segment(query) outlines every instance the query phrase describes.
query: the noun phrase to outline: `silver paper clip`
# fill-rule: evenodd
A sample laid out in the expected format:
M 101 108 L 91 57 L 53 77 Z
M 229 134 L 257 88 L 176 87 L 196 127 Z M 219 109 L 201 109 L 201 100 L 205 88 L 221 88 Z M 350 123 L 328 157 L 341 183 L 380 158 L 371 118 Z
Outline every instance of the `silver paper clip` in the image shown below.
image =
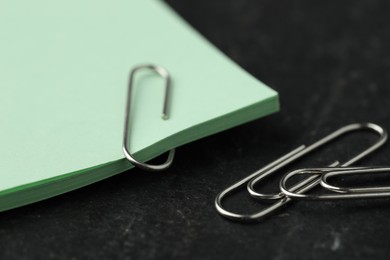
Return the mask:
M 361 194 L 365 195 L 365 193 L 383 193 L 377 197 L 384 197 L 387 195 L 384 193 L 390 194 L 390 187 L 386 186 L 378 187 L 358 188 L 350 187 L 345 187 L 337 186 L 329 184 L 328 180 L 330 177 L 346 175 L 350 175 L 373 174 L 377 174 L 390 173 L 390 167 L 371 167 L 369 168 L 355 169 L 339 171 L 334 169 L 329 170 L 321 175 L 321 180 L 320 182 L 321 186 L 331 191 L 346 194 Z
M 135 74 L 139 71 L 144 69 L 148 69 L 153 71 L 157 73 L 164 79 L 165 83 L 164 87 L 165 87 L 164 101 L 163 104 L 162 119 L 164 120 L 168 119 L 168 111 L 170 91 L 171 80 L 168 71 L 164 68 L 160 66 L 149 64 L 143 64 L 145 65 L 140 65 L 133 68 L 130 73 L 126 106 L 125 115 L 125 122 L 123 140 L 123 144 L 122 148 L 125 156 L 133 165 L 139 168 L 150 171 L 160 171 L 165 169 L 169 167 L 174 159 L 175 149 L 170 150 L 167 159 L 163 164 L 159 165 L 154 165 L 141 162 L 134 158 L 130 151 L 129 147 L 130 143 L 130 116 L 132 96 L 133 83 Z
M 359 167 L 355 168 L 322 168 L 302 169 L 293 171 L 285 175 L 280 182 L 280 189 L 286 196 L 295 200 L 333 200 L 356 199 L 381 198 L 390 196 L 390 187 L 386 186 L 380 187 L 367 187 L 363 188 L 343 187 L 331 185 L 327 182 L 328 178 L 336 176 L 347 175 L 355 175 L 381 173 L 390 173 L 390 167 Z M 317 183 L 320 183 L 322 187 L 331 192 L 330 194 L 300 194 L 293 191 L 287 187 L 287 181 L 293 177 L 302 174 L 313 174 L 318 176 Z

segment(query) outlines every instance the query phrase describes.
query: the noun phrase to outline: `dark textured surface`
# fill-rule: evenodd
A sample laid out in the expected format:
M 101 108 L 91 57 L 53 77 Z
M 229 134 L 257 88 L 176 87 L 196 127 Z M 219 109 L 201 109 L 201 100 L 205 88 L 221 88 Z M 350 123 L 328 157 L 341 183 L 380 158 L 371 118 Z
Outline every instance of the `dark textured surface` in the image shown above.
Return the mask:
M 71 193 L 38 203 L 0 214 L 0 259 L 99 259 L 103 258 L 122 259 L 180 258 L 201 259 L 223 258 L 228 259 L 314 259 L 341 258 L 346 259 L 367 258 L 386 259 L 390 257 L 389 241 L 390 235 L 390 199 L 317 203 L 311 202 L 295 203 L 258 224 L 246 225 L 229 222 L 218 216 L 213 207 L 214 197 L 221 189 L 300 144 L 311 142 L 343 125 L 354 122 L 371 121 L 390 129 L 389 111 L 390 53 L 390 5 L 388 1 L 332 1 L 212 0 L 168 0 L 169 4 L 213 43 L 248 71 L 280 93 L 282 112 L 188 145 L 179 149 L 173 167 L 162 174 L 151 174 L 135 170 Z M 341 145 L 332 146 L 310 158 L 305 165 L 322 165 L 338 159 L 347 159 L 369 142 L 371 136 L 363 134 L 344 139 Z M 390 165 L 390 146 L 387 145 L 373 156 L 363 161 L 365 165 Z M 262 206 L 243 196 L 230 200 L 228 207 L 238 210 L 255 210 Z

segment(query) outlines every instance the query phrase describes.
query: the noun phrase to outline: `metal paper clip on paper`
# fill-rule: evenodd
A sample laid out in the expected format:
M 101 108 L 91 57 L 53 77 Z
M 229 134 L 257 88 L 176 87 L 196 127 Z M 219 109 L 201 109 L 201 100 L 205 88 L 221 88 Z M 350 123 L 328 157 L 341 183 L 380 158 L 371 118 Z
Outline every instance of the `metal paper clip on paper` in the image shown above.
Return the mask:
M 277 194 L 261 194 L 253 190 L 253 185 L 278 170 L 314 150 L 327 143 L 347 133 L 360 130 L 369 130 L 373 131 L 379 135 L 379 140 L 371 146 L 348 161 L 340 165 L 338 162 L 331 165 L 331 167 L 341 166 L 342 167 L 347 167 L 360 160 L 382 146 L 387 141 L 387 134 L 385 130 L 379 126 L 371 123 L 365 123 L 361 124 L 353 124 L 345 126 L 307 147 L 303 145 L 252 174 L 229 187 L 218 194 L 215 200 L 215 206 L 219 214 L 231 220 L 244 221 L 250 221 L 257 220 L 268 215 L 269 214 L 292 200 L 282 192 Z M 276 200 L 273 204 L 258 212 L 251 214 L 240 214 L 228 211 L 222 205 L 222 200 L 229 194 L 246 185 L 247 184 L 252 196 L 258 199 L 271 199 Z M 288 190 L 301 194 L 311 189 L 320 183 L 320 177 L 318 173 L 300 182 Z
M 142 169 L 152 171 L 160 171 L 165 169 L 169 167 L 172 163 L 174 157 L 175 151 L 174 149 L 170 150 L 166 162 L 160 165 L 153 165 L 141 162 L 134 158 L 130 151 L 129 147 L 130 139 L 129 141 L 130 131 L 129 125 L 130 121 L 130 115 L 133 84 L 135 74 L 139 71 L 144 69 L 148 69 L 153 71 L 157 73 L 164 79 L 165 83 L 165 90 L 163 108 L 162 115 L 162 119 L 164 120 L 168 119 L 168 112 L 169 100 L 171 84 L 171 80 L 168 71 L 164 68 L 160 66 L 149 64 L 145 64 L 134 67 L 131 71 L 128 86 L 128 90 L 126 106 L 125 117 L 125 121 L 123 141 L 123 152 L 126 158 L 135 166 Z

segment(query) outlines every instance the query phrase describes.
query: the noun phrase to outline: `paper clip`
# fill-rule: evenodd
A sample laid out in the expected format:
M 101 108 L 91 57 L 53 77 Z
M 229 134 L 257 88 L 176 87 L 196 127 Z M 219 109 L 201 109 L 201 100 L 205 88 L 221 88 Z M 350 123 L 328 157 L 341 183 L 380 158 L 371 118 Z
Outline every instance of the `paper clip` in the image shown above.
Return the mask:
M 343 127 L 322 139 L 309 146 L 305 149 L 296 154 L 284 162 L 280 164 L 269 172 L 260 175 L 254 178 L 248 182 L 247 187 L 248 191 L 253 198 L 260 199 L 279 199 L 285 195 L 283 193 L 273 194 L 266 194 L 260 193 L 254 190 L 254 186 L 270 174 L 279 169 L 283 167 L 293 161 L 307 154 L 321 146 L 326 144 L 335 139 L 343 135 L 352 131 L 363 130 L 372 130 L 380 135 L 380 139 L 376 144 L 357 156 L 345 163 L 339 166 L 347 167 L 351 165 L 367 155 L 385 143 L 387 139 L 387 134 L 384 129 L 377 125 L 370 123 L 365 124 L 353 124 Z M 300 184 L 299 187 L 311 181 L 312 178 L 308 178 L 305 182 Z M 330 165 L 329 167 L 334 167 L 339 165 L 340 163 L 337 162 Z
M 322 187 L 334 192 L 346 194 L 358 194 L 367 195 L 364 193 L 373 193 L 368 197 L 375 197 L 375 193 L 382 193 L 376 197 L 384 197 L 390 195 L 390 187 L 386 186 L 378 187 L 358 188 L 337 186 L 329 184 L 328 179 L 331 177 L 345 175 L 352 175 L 371 174 L 378 173 L 376 174 L 390 173 L 390 167 L 372 167 L 366 168 L 343 170 L 341 171 L 335 169 L 331 169 L 321 175 L 321 179 L 320 183 Z M 361 196 L 362 199 L 367 197 Z
M 390 195 L 390 187 L 379 187 L 357 188 L 350 188 L 331 185 L 327 183 L 327 179 L 332 176 L 349 175 L 380 173 L 390 173 L 390 167 L 359 167 L 357 168 L 322 168 L 302 169 L 293 171 L 285 175 L 280 182 L 280 189 L 286 196 L 295 200 L 333 200 L 356 199 L 378 198 L 389 197 Z M 322 187 L 332 192 L 331 194 L 299 194 L 286 187 L 287 181 L 293 177 L 301 174 L 314 174 L 319 176 L 317 183 L 320 183 Z
M 267 199 L 273 199 L 277 201 L 259 212 L 252 214 L 240 214 L 228 211 L 222 205 L 222 200 L 229 194 L 233 193 L 239 188 L 243 186 L 249 181 L 251 181 L 253 185 L 283 167 L 300 158 L 308 153 L 329 142 L 347 133 L 360 130 L 371 130 L 379 135 L 378 141 L 368 148 L 343 164 L 337 162 L 330 165 L 333 167 L 345 167 L 349 166 L 375 151 L 385 143 L 387 139 L 387 132 L 381 127 L 375 124 L 369 123 L 362 123 L 360 124 L 353 124 L 345 126 L 307 147 L 303 145 L 252 174 L 227 188 L 217 195 L 215 202 L 215 206 L 219 214 L 231 220 L 246 221 L 250 221 L 257 220 L 268 215 L 270 213 L 291 201 L 291 198 L 287 197 L 284 193 L 272 194 L 260 194 L 254 191 L 250 194 L 256 198 Z M 320 178 L 318 173 L 300 182 L 288 190 L 300 194 L 305 192 L 311 189 L 320 183 Z
M 165 91 L 164 98 L 162 115 L 162 119 L 164 120 L 168 119 L 168 110 L 170 91 L 171 80 L 168 71 L 164 68 L 160 66 L 149 64 L 143 64 L 135 67 L 131 70 L 129 80 L 125 116 L 125 122 L 123 140 L 123 147 L 122 145 L 123 152 L 126 158 L 135 166 L 142 169 L 152 171 L 158 171 L 163 170 L 169 167 L 174 159 L 175 149 L 170 150 L 167 159 L 163 164 L 159 165 L 154 165 L 141 162 L 134 158 L 130 151 L 129 147 L 130 139 L 130 129 L 129 125 L 130 121 L 130 116 L 132 93 L 134 77 L 135 73 L 143 69 L 148 69 L 153 71 L 160 75 L 164 79 L 165 83 Z

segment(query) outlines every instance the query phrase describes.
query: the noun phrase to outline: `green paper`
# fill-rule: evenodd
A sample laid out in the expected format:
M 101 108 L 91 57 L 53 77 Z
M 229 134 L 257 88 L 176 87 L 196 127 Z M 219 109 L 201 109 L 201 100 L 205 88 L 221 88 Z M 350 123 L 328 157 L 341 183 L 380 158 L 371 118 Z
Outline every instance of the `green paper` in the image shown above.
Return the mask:
M 31 203 L 75 189 L 124 171 L 132 167 L 124 158 L 122 151 L 124 112 L 129 72 L 133 66 L 145 63 L 151 63 L 163 66 L 170 72 L 172 79 L 172 90 L 169 120 L 162 120 L 160 116 L 163 102 L 163 80 L 153 73 L 147 72 L 138 73 L 134 85 L 131 127 L 131 151 L 141 160 L 147 160 L 173 148 L 203 137 L 269 114 L 278 110 L 278 94 L 254 78 L 231 61 L 189 26 L 163 3 L 156 0 L 117 0 L 107 1 L 77 0 L 59 1 L 45 0 L 27 1 L 1 0 L 0 5 L 0 164 L 0 211 Z

